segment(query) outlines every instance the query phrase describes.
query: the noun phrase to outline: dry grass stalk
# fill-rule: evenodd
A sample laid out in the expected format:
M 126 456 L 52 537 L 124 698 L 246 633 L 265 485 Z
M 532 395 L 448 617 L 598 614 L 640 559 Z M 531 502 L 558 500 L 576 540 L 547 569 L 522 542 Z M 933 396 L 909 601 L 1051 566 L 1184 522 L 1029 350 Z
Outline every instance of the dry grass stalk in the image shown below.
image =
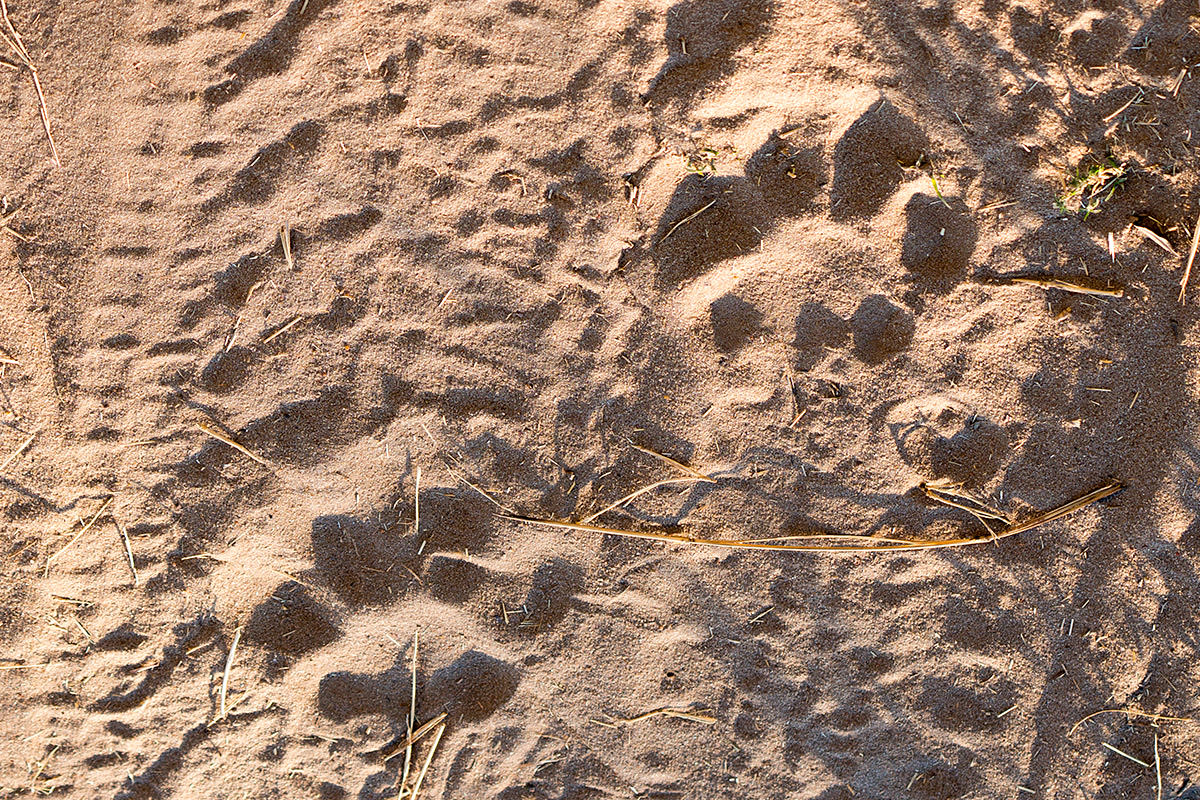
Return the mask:
M 400 784 L 402 787 L 407 785 L 412 759 L 413 741 L 415 730 L 417 683 L 417 676 L 419 641 L 419 628 L 414 631 L 411 665 L 411 688 L 407 743 L 404 750 L 405 756 Z
M 385 754 L 384 761 L 389 760 L 397 756 L 406 749 L 413 746 L 423 739 L 440 724 L 445 721 L 448 715 L 445 711 L 423 724 L 410 734 L 404 740 L 389 748 L 392 752 Z
M 243 629 L 240 625 L 235 631 L 226 662 L 220 691 L 219 706 L 219 715 L 215 721 L 224 720 L 228 714 L 227 699 L 227 695 L 230 675 Z
M 1045 288 L 1051 288 L 1078 294 L 1106 297 L 1124 297 L 1123 289 L 1096 289 L 1072 282 L 1054 278 L 1022 277 L 1011 278 L 1011 283 L 1016 284 L 1039 286 Z
M 1132 227 L 1139 232 L 1142 236 L 1162 249 L 1170 255 L 1178 257 L 1179 253 L 1175 250 L 1169 241 L 1149 228 L 1135 224 Z
M 675 468 L 687 473 L 687 477 L 672 478 L 661 480 L 640 488 L 612 503 L 582 520 L 582 524 L 587 524 L 609 512 L 659 487 L 670 484 L 699 482 L 716 483 L 716 480 L 703 473 L 666 456 L 632 443 L 635 449 L 652 456 Z
M 139 584 L 139 579 L 132 550 L 129 536 L 124 526 L 114 514 L 113 520 L 121 535 L 128 563 L 130 567 L 133 579 L 133 586 L 136 588 Z
M 28 435 L 26 439 L 8 456 L 0 466 L 0 472 L 2 472 L 10 466 L 30 445 L 34 440 L 38 432 L 37 430 Z
M 1123 757 L 1130 761 L 1139 765 L 1145 768 L 1150 768 L 1152 765 L 1136 757 L 1129 754 L 1106 742 L 1101 742 L 1102 746 L 1114 753 Z
M 961 484 L 943 480 L 929 482 L 924 482 L 918 487 L 926 496 L 937 502 L 966 511 L 974 516 L 990 529 L 985 520 L 990 519 L 1008 525 L 1012 523 L 1011 518 L 1003 512 L 990 506 L 967 494 L 963 493 Z
M 285 333 L 297 324 L 303 319 L 303 315 L 297 315 L 291 320 L 279 328 L 263 340 L 263 344 L 267 344 Z
M 1186 263 L 1185 269 L 1181 281 L 1181 285 L 1179 299 L 1181 303 L 1185 301 L 1185 295 L 1191 272 L 1198 248 L 1200 248 L 1200 217 L 1198 217 L 1197 222 L 1194 227 L 1193 234 L 1188 257 Z
M 46 662 L 48 663 L 32 664 L 14 664 L 0 665 L 0 671 L 1 671 L 48 668 L 62 662 Z
M 666 234 L 659 240 L 659 245 L 672 235 L 678 228 L 694 219 L 714 205 L 718 199 L 713 199 L 703 207 L 682 219 L 670 228 Z
M 1161 715 L 1130 709 L 1102 709 L 1086 716 L 1077 722 L 1068 733 L 1069 736 L 1085 723 L 1098 716 L 1106 714 L 1124 714 L 1128 717 L 1135 717 L 1148 720 L 1153 723 L 1164 722 L 1196 722 L 1200 721 L 1194 718 Z
M 87 531 L 91 529 L 96 522 L 114 500 L 114 495 L 109 495 L 100 508 L 86 524 L 66 544 L 47 559 L 45 570 L 47 574 L 52 563 L 83 536 Z
M 418 795 L 438 746 L 445 731 L 446 726 L 443 722 L 437 729 L 421 770 L 411 790 L 407 796 L 409 800 L 417 800 Z
M 292 249 L 291 229 L 289 224 L 285 223 L 280 226 L 279 234 L 283 253 L 286 265 L 289 269 L 293 269 L 295 265 Z
M 261 465 L 268 468 L 273 468 L 272 464 L 265 459 L 255 454 L 235 440 L 225 434 L 214 426 L 204 422 L 199 422 L 198 427 L 200 430 L 224 443 L 245 455 Z
M 687 709 L 677 709 L 664 707 L 642 713 L 630 718 L 618 718 L 614 721 L 621 724 L 632 724 L 656 717 L 662 716 L 687 720 L 707 725 L 717 724 L 718 720 L 714 717 Z
M 51 123 L 45 99 L 38 72 L 20 36 L 14 27 L 9 17 L 6 0 L 0 0 L 0 16 L 4 24 L 4 29 L 0 30 L 0 38 L 16 55 L 21 62 L 30 72 L 39 103 L 40 113 L 46 135 L 51 148 L 53 159 L 56 165 L 61 166 L 61 162 L 51 129 Z
M 667 464 L 676 468 L 692 476 L 698 480 L 715 484 L 717 480 L 708 475 L 669 457 L 644 447 L 631 443 L 632 447 L 637 450 L 660 460 Z
M 936 540 L 881 540 L 868 535 L 831 535 L 816 533 L 795 538 L 822 541 L 855 539 L 856 544 L 787 544 L 772 540 L 728 539 L 709 539 L 680 534 L 651 531 L 637 531 L 609 528 L 565 521 L 540 519 L 508 515 L 502 516 L 516 521 L 543 526 L 667 542 L 737 549 L 809 552 L 863 552 L 929 550 L 980 545 L 1018 534 L 1068 515 L 1119 491 L 1123 487 L 1119 482 L 1111 481 L 1100 488 L 1044 513 L 985 537 L 970 537 Z

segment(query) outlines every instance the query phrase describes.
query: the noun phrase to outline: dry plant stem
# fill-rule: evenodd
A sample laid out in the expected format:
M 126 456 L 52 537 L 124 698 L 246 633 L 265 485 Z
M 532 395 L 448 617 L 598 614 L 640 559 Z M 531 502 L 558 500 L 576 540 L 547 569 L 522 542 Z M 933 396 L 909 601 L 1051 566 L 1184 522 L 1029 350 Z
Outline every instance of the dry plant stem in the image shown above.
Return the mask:
M 122 537 L 125 551 L 133 578 L 133 585 L 136 589 L 139 583 L 139 579 L 129 537 L 127 531 L 122 523 L 114 515 L 113 520 Z
M 1031 285 L 1062 290 L 1073 293 L 1104 297 L 1124 297 L 1123 289 L 1095 289 L 1071 282 L 1057 279 L 1018 277 L 1010 279 L 1013 284 Z
M 641 452 L 656 458 L 694 477 L 694 478 L 705 482 L 716 483 L 717 480 L 708 475 L 682 463 L 647 448 L 631 443 L 632 447 Z
M 290 269 L 294 268 L 295 264 L 291 246 L 291 229 L 289 224 L 285 223 L 280 228 L 279 234 L 286 265 Z
M 1006 514 L 983 503 L 970 496 L 957 491 L 957 487 L 927 483 L 922 483 L 919 488 L 926 496 L 935 501 L 967 512 L 980 519 L 991 519 L 1006 524 L 1011 524 L 1011 520 Z
M 448 715 L 447 712 L 443 712 L 422 725 L 405 738 L 404 740 L 394 746 L 393 751 L 384 757 L 385 762 L 397 756 L 407 748 L 412 747 L 420 741 L 437 726 L 446 720 Z
M 624 724 L 632 724 L 658 716 L 664 716 L 683 719 L 708 725 L 716 724 L 719 720 L 710 716 L 686 709 L 676 709 L 664 707 L 645 712 L 630 718 L 617 718 L 616 722 Z
M 407 739 L 408 743 L 405 747 L 405 757 L 400 784 L 402 787 L 407 785 L 408 778 L 412 761 L 412 751 L 415 729 L 417 668 L 418 660 L 419 628 L 414 632 L 411 665 L 411 674 L 412 678 L 410 702 L 410 710 L 408 722 L 408 729 L 409 733 Z
M 669 229 L 667 233 L 659 240 L 659 245 L 668 238 L 680 227 L 686 223 L 694 219 L 714 205 L 718 201 L 714 199 L 698 210 L 682 219 Z
M 72 537 L 66 544 L 47 559 L 45 570 L 48 573 L 50 566 L 57 558 L 77 541 L 91 528 L 113 501 L 114 496 L 110 495 L 104 502 L 100 508 L 75 536 Z
M 270 462 L 255 454 L 242 445 L 213 426 L 201 421 L 197 427 L 202 431 L 224 443 L 238 451 L 265 467 L 273 468 Z
M 1179 297 L 1181 303 L 1185 301 L 1185 295 L 1191 272 L 1198 248 L 1200 248 L 1200 217 L 1198 217 L 1197 222 L 1194 227 L 1193 234 L 1188 257 L 1182 279 Z
M 586 524 L 591 522 L 609 512 L 633 500 L 642 495 L 662 486 L 679 483 L 693 483 L 702 479 L 690 476 L 661 480 L 638 489 L 585 518 L 582 522 Z
M 409 795 L 410 800 L 416 800 L 419 792 L 446 727 L 443 722 L 437 729 L 421 770 L 415 782 Z
M 304 318 L 300 315 L 298 315 L 268 336 L 263 340 L 263 344 L 267 344 L 285 333 L 297 324 Z
M 51 148 L 53 160 L 57 166 L 61 166 L 61 162 L 51 128 L 51 123 L 45 99 L 38 72 L 23 42 L 11 22 L 8 12 L 6 0 L 0 0 L 0 12 L 6 31 L 0 31 L 0 37 L 13 51 L 24 65 L 30 72 L 39 103 L 40 114 L 46 135 Z
M 1070 735 L 1087 722 L 1100 715 L 1117 713 L 1150 720 L 1152 722 L 1198 722 L 1193 718 L 1168 716 L 1128 709 L 1102 709 L 1086 716 L 1077 722 L 1067 734 Z
M 34 431 L 10 454 L 0 466 L 0 473 L 9 467 L 34 440 L 38 431 Z
M 1092 503 L 1116 493 L 1123 485 L 1114 481 L 1102 487 L 1054 509 L 1012 526 L 990 536 L 896 543 L 880 543 L 872 537 L 864 535 L 857 538 L 863 543 L 856 545 L 803 544 L 782 544 L 751 540 L 720 540 L 649 531 L 635 531 L 607 528 L 571 522 L 502 515 L 506 518 L 531 524 L 651 540 L 736 549 L 752 549 L 782 551 L 825 552 L 863 552 L 928 550 L 985 544 L 1024 532 L 1050 521 L 1066 516 Z M 806 538 L 817 540 L 839 538 L 814 534 Z
M 226 718 L 228 712 L 227 703 L 227 696 L 230 673 L 235 659 L 237 647 L 240 640 L 243 628 L 240 625 L 235 631 L 228 656 L 226 662 L 220 692 L 220 707 L 218 721 Z
M 1179 253 L 1175 250 L 1168 240 L 1146 227 L 1134 224 L 1133 227 L 1145 238 L 1155 244 L 1169 254 L 1178 258 Z

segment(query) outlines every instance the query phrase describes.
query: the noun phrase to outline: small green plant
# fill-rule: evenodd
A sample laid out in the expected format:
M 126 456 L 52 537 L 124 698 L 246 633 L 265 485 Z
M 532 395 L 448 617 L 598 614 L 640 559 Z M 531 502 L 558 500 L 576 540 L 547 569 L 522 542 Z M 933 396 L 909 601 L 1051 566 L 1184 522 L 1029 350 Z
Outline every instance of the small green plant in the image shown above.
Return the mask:
M 1098 210 L 1103 203 L 1111 199 L 1117 190 L 1128 179 L 1129 171 L 1125 165 L 1119 164 L 1110 158 L 1103 164 L 1096 164 L 1084 171 L 1076 170 L 1075 174 L 1067 181 L 1063 193 L 1056 199 L 1056 207 L 1061 213 L 1073 214 L 1083 212 L 1084 220 Z
M 703 177 L 716 173 L 716 163 L 719 153 L 716 149 L 709 147 L 703 147 L 685 156 L 685 167 L 688 172 L 697 174 Z

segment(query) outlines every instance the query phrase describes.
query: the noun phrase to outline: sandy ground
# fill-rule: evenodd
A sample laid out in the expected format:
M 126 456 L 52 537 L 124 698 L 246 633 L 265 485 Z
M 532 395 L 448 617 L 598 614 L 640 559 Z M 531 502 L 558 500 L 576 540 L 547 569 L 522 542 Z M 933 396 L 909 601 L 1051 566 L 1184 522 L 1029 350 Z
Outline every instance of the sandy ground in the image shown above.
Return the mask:
M 405 798 L 427 762 L 420 798 L 1200 798 L 1200 728 L 1109 713 L 1073 726 L 1103 708 L 1191 718 L 1197 709 L 1200 518 L 1196 301 L 1177 298 L 1200 201 L 1195 137 L 1200 137 L 1200 9 L 1182 0 L 892 2 L 224 0 L 8 0 L 10 18 L 38 69 L 62 164 L 53 162 L 30 73 L 10 51 L 0 54 L 0 288 L 0 794 L 130 798 Z M 922 496 L 920 482 L 942 478 L 1020 521 L 1117 479 L 1125 490 L 1059 521 L 989 544 L 952 550 L 844 554 L 723 550 L 512 522 L 499 513 L 579 521 L 645 484 L 685 474 L 640 446 L 714 477 L 662 486 L 595 520 L 607 527 L 737 539 L 817 533 L 924 539 L 988 535 L 976 518 Z M 1094 167 L 1124 170 L 1090 213 L 1057 204 Z M 1012 276 L 1054 278 L 1120 297 L 1014 283 Z M 408 726 L 435 723 L 406 757 Z

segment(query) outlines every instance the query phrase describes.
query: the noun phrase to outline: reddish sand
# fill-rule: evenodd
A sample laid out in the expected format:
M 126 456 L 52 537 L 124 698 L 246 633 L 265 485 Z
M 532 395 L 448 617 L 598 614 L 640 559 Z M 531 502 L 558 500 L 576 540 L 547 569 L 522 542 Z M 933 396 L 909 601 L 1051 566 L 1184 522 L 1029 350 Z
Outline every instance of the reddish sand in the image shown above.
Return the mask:
M 1190 718 L 1197 710 L 1200 521 L 1196 301 L 1177 297 L 1200 201 L 1194 137 L 1200 136 L 1200 8 L 1184 0 L 835 2 L 543 0 L 8 2 L 11 19 L 39 73 L 62 164 L 53 163 L 30 73 L 11 52 L 0 52 L 0 365 L 0 699 L 0 793 L 93 798 L 407 797 L 438 735 L 420 798 L 557 798 L 1156 798 L 1200 798 L 1200 729 L 1190 723 L 1088 713 L 1111 708 Z M 649 482 L 683 475 L 635 443 L 716 478 L 661 486 L 595 521 L 609 527 L 732 538 L 828 533 L 923 539 L 987 535 L 976 518 L 923 497 L 920 482 L 948 478 L 1019 521 L 1117 479 L 1126 490 L 1063 519 L 985 546 L 927 552 L 838 554 L 730 551 L 528 525 L 497 512 L 579 521 Z M 1113 163 L 1125 178 L 1091 213 L 1055 207 L 1075 175 Z M 413 721 L 441 720 L 407 757 L 391 758 Z M 1010 281 L 1020 274 L 1123 293 L 1090 295 Z

